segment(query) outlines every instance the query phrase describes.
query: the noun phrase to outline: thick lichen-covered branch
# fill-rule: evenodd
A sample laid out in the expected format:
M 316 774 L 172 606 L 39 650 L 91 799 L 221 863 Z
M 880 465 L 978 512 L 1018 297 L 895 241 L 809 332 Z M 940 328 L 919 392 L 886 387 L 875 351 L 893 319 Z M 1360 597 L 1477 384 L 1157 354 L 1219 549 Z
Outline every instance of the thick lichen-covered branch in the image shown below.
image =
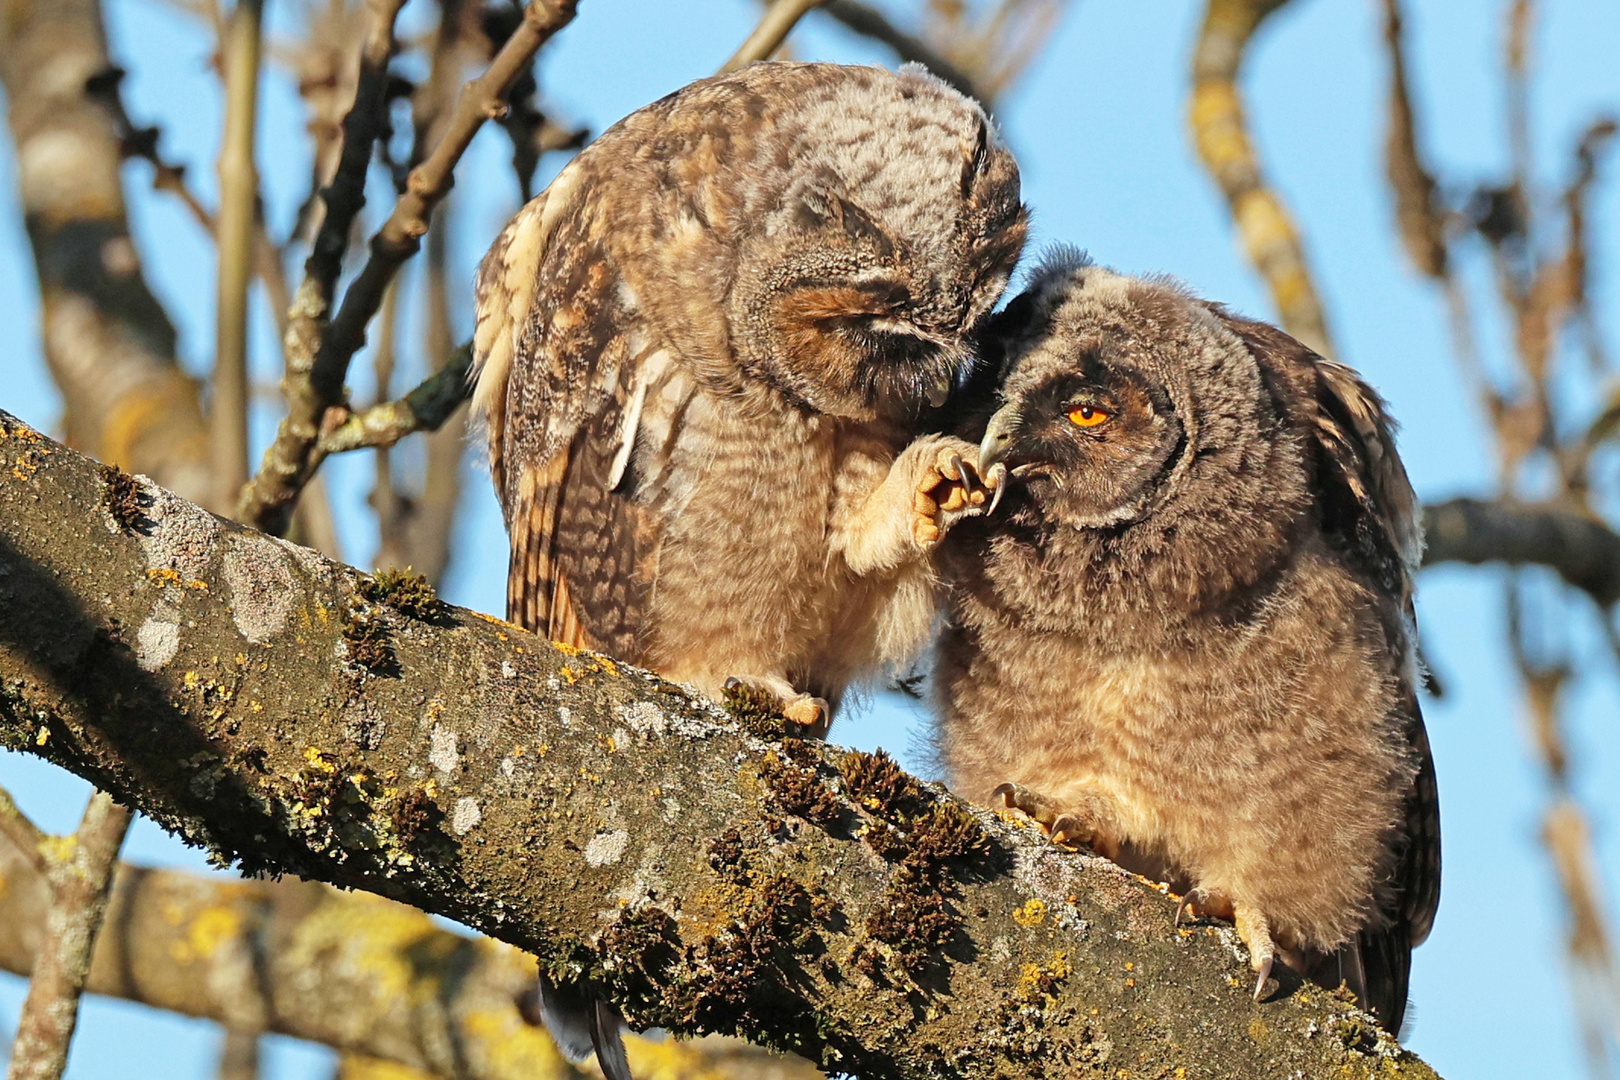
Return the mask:
M 1289 0 L 1209 0 L 1193 57 L 1193 86 L 1189 118 L 1198 154 L 1227 199 L 1232 218 L 1249 258 L 1267 284 L 1285 330 L 1323 355 L 1334 355 L 1324 309 L 1313 284 L 1299 232 L 1281 198 L 1265 179 L 1248 127 L 1239 80 L 1242 62 L 1254 33 L 1262 21 Z
M 1433 1076 L 1342 1000 L 1286 977 L 1265 1003 L 1252 1002 L 1244 953 L 1227 927 L 1175 927 L 1170 899 L 1103 860 L 1057 850 L 1034 829 L 1007 823 L 907 777 L 884 758 L 781 738 L 743 702 L 732 715 L 653 675 L 541 640 L 502 622 L 441 604 L 408 578 L 375 579 L 214 517 L 145 482 L 128 483 L 0 413 L 0 741 L 68 767 L 243 870 L 289 873 L 376 893 L 459 921 L 535 954 L 557 979 L 587 976 L 639 1027 L 732 1034 L 799 1053 L 840 1072 L 901 1077 L 1066 1077 L 1086 1068 L 1224 1077 Z

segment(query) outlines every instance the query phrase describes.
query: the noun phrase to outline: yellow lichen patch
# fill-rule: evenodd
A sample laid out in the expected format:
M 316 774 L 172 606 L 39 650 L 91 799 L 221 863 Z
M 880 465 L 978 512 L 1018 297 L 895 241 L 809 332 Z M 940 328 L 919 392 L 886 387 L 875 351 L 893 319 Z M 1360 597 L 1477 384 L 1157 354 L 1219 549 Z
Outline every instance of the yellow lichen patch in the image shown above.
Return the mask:
M 482 1059 L 486 1066 L 485 1075 L 497 1077 L 547 1077 L 563 1075 L 569 1070 L 555 1045 L 542 1028 L 527 1025 L 515 1008 L 471 1010 L 462 1019 L 461 1030 L 470 1042 L 469 1057 Z M 647 1080 L 647 1073 L 635 1071 L 634 1076 Z M 627 1045 L 640 1041 L 633 1036 L 626 1040 Z
M 658 1041 L 632 1036 L 625 1040 L 626 1057 L 632 1074 L 640 1080 L 727 1080 L 728 1074 L 715 1067 L 714 1058 L 699 1051 L 683 1040 L 668 1038 Z
M 38 847 L 40 854 L 49 862 L 55 865 L 64 865 L 72 860 L 77 851 L 78 843 L 75 834 L 60 836 L 48 836 L 41 840 Z
M 576 646 L 565 642 L 557 641 L 553 641 L 552 644 L 554 649 L 558 652 L 571 658 L 579 656 L 582 650 Z
M 577 683 L 582 673 L 577 671 L 569 665 L 564 665 L 560 670 L 559 674 L 571 685 Z
M 302 921 L 288 951 L 288 962 L 303 968 L 321 958 L 322 965 L 339 964 L 355 977 L 345 981 L 350 986 L 365 986 L 370 992 L 370 1002 L 355 1002 L 356 1009 L 364 1013 L 373 1003 L 433 1001 L 441 992 L 445 981 L 455 974 L 454 954 L 468 946 L 464 939 L 443 932 L 422 912 L 387 900 L 359 893 L 335 895 Z
M 220 906 L 208 906 L 198 913 L 192 921 L 187 936 L 186 945 L 195 959 L 210 959 L 223 944 L 240 934 L 241 918 L 237 911 L 230 907 Z
M 1039 926 L 1046 918 L 1047 908 L 1044 902 L 1038 898 L 1031 897 L 1027 902 L 1012 913 L 1014 920 L 1021 925 L 1028 928 Z
M 329 774 L 337 772 L 337 767 L 324 752 L 313 746 L 308 746 L 303 754 L 309 764 Z
M 1258 1043 L 1263 1043 L 1270 1035 L 1269 1029 L 1258 1016 L 1250 1020 L 1248 1027 L 1248 1033 L 1251 1039 Z
M 145 572 L 151 583 L 160 588 L 170 584 L 181 585 L 182 581 L 179 574 L 171 568 L 150 568 Z
M 619 673 L 617 666 L 610 658 L 598 656 L 597 661 L 601 670 L 613 677 L 618 677 Z
M 49 729 L 45 725 L 41 725 L 36 735 L 35 741 L 37 746 L 43 747 L 47 744 L 49 737 Z
M 338 1071 L 335 1075 L 336 1080 L 426 1080 L 428 1075 L 403 1064 L 346 1052 L 340 1058 Z

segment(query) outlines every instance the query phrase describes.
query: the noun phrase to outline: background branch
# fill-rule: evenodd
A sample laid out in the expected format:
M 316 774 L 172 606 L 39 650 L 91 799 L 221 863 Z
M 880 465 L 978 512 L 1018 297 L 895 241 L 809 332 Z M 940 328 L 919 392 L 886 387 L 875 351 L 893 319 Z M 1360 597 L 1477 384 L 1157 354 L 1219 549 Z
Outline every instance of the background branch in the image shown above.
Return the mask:
M 1324 355 L 1335 356 L 1324 311 L 1308 269 L 1299 233 L 1279 194 L 1266 181 L 1248 127 L 1239 80 L 1242 62 L 1253 35 L 1265 18 L 1284 6 L 1289 0 L 1209 0 L 1193 56 L 1193 87 L 1189 117 L 1197 153 L 1227 199 L 1232 218 L 1249 258 L 1269 288 L 1283 327 L 1293 336 Z
M 248 479 L 248 346 L 249 290 L 257 255 L 259 183 L 255 157 L 263 0 L 236 0 L 228 20 L 223 52 L 225 72 L 225 123 L 219 162 L 221 203 L 216 232 L 218 283 L 216 310 L 216 346 L 210 413 L 217 505 L 228 506 Z

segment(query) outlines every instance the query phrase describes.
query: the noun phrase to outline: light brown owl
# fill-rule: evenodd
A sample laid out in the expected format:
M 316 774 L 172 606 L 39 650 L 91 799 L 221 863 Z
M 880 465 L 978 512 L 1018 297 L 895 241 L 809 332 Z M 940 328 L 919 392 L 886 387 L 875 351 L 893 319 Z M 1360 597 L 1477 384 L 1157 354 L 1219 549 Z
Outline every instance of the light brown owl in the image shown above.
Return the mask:
M 940 549 L 951 605 L 938 657 L 941 749 L 952 785 L 970 798 L 1016 806 L 1040 819 L 1058 838 L 1081 842 L 1190 896 L 1203 912 L 1234 918 L 1264 989 L 1274 956 L 1331 988 L 1343 982 L 1394 1032 L 1405 1011 L 1411 948 L 1426 938 L 1438 900 L 1440 857 L 1436 780 L 1416 695 L 1410 584 L 1421 546 L 1413 498 L 1380 398 L 1349 369 L 1324 359 L 1274 328 L 1234 316 L 1161 281 L 1126 278 L 1066 252 L 1049 262 L 990 328 L 994 401 L 982 407 L 980 469 L 1000 463 L 1011 471 L 1001 515 L 964 521 Z
M 1001 295 L 1026 235 L 1016 165 L 981 108 L 924 71 L 771 62 L 696 83 L 635 113 L 603 134 L 511 221 L 483 262 L 477 285 L 475 410 L 488 424 L 494 480 L 511 536 L 508 618 L 545 635 L 654 669 L 714 697 L 734 678 L 776 695 L 789 717 L 818 730 L 849 686 L 925 645 L 934 608 L 927 554 L 944 528 L 984 500 L 958 482 L 977 447 L 948 436 L 914 437 L 972 359 L 970 336 Z

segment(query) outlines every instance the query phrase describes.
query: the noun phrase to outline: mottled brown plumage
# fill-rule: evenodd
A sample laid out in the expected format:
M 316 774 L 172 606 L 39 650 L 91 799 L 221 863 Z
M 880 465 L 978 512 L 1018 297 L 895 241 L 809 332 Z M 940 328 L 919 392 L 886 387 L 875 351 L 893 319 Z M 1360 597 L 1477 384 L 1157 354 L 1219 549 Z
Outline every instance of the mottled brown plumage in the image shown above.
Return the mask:
M 1440 851 L 1434 772 L 1415 692 L 1410 586 L 1421 544 L 1412 496 L 1380 398 L 1349 369 L 1321 358 L 1273 327 L 1237 317 L 1161 281 L 1129 279 L 1060 253 L 998 319 L 991 334 L 999 396 L 980 399 L 981 468 L 999 461 L 1012 471 L 1002 514 L 963 523 L 939 552 L 951 590 L 949 623 L 939 648 L 940 746 L 952 785 L 981 802 L 1000 792 L 1064 834 L 1194 895 L 1205 911 L 1233 916 L 1263 980 L 1273 954 L 1328 986 L 1345 982 L 1392 1031 L 1404 1012 L 1411 948 L 1426 938 L 1438 899 Z
M 509 617 L 523 626 L 657 670 L 715 697 L 733 677 L 776 694 L 791 718 L 820 727 L 848 688 L 927 643 L 935 591 L 926 553 L 955 519 L 973 511 L 955 462 L 977 448 L 951 436 L 915 436 L 971 359 L 970 336 L 1000 297 L 1026 232 L 1015 164 L 980 108 L 923 71 L 772 62 L 696 83 L 631 115 L 592 144 L 510 223 L 483 262 L 478 281 L 476 412 L 488 423 L 494 479 L 510 532 Z

